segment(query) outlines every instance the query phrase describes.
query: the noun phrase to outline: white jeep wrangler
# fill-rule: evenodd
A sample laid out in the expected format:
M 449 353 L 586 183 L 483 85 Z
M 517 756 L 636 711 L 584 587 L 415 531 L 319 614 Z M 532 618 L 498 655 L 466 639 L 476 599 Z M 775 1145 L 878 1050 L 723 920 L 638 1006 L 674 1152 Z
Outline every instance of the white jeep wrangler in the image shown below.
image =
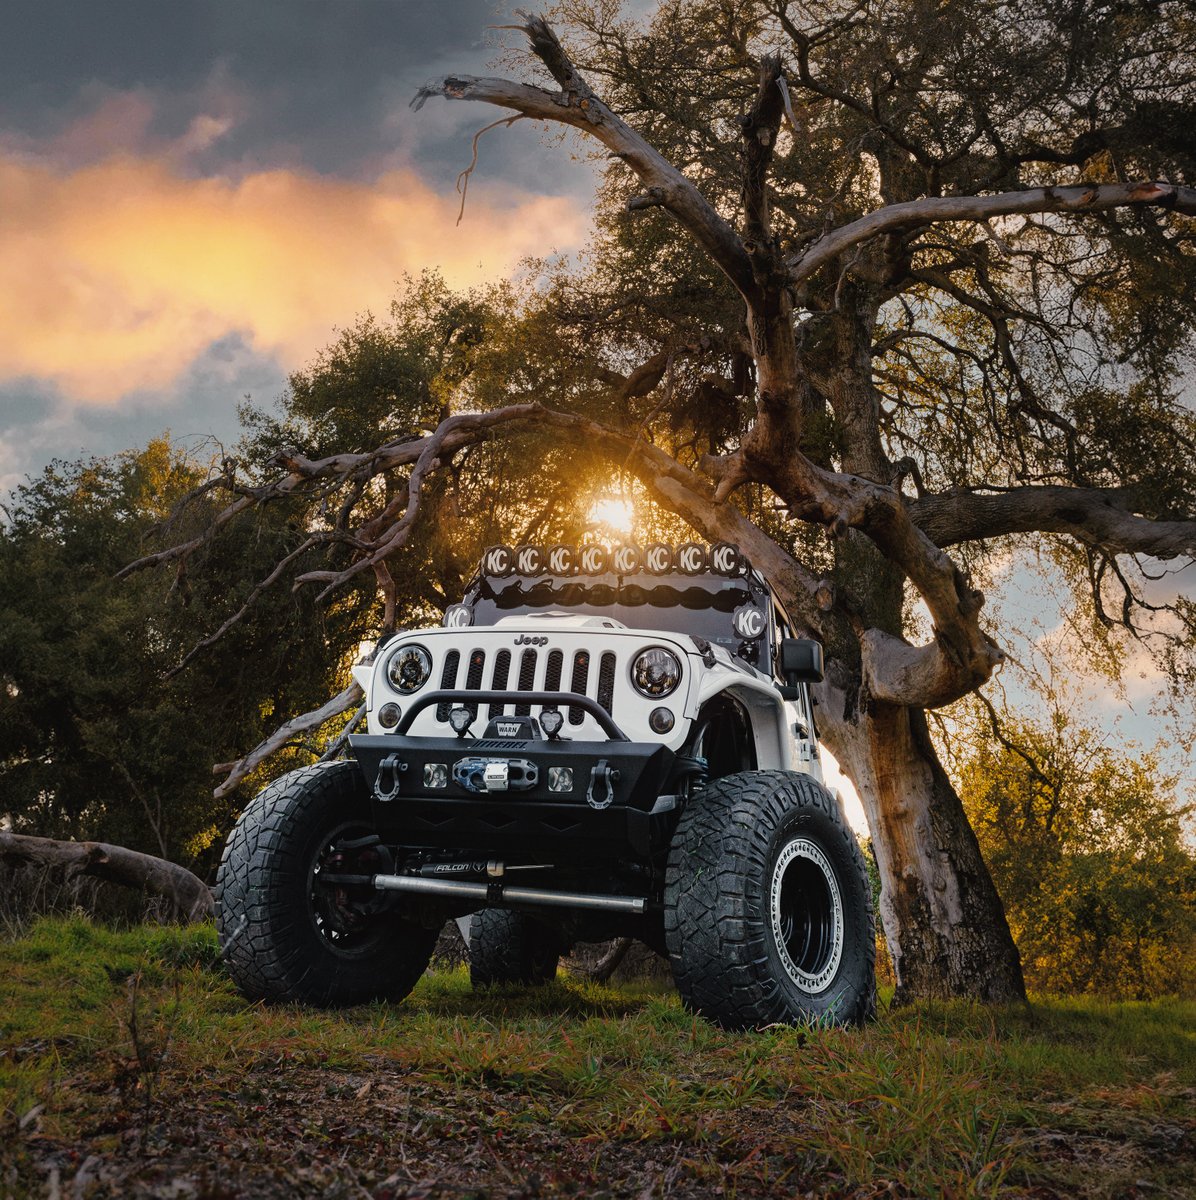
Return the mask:
M 791 636 L 786 615 L 768 584 L 732 545 L 680 545 L 492 548 L 442 627 L 395 634 L 353 670 L 367 696 L 368 732 L 349 738 L 355 758 L 298 769 L 267 787 L 244 812 L 230 836 L 217 878 L 217 924 L 226 960 L 237 985 L 249 997 L 340 1005 L 407 995 L 423 972 L 444 921 L 470 914 L 471 974 L 474 984 L 546 982 L 573 943 L 631 935 L 668 954 L 678 990 L 688 1007 L 726 1028 L 808 1020 L 857 1021 L 874 1007 L 874 935 L 869 882 L 860 851 L 835 796 L 824 787 L 809 684 L 822 678 L 822 647 Z

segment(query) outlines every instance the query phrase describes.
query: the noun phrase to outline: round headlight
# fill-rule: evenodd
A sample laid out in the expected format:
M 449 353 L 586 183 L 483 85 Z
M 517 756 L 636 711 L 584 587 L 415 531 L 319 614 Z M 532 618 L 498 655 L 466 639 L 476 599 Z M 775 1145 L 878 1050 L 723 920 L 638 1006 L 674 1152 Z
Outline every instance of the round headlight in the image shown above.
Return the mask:
M 632 663 L 631 676 L 634 687 L 643 695 L 650 698 L 669 696 L 678 687 L 681 677 L 681 664 L 677 656 L 667 649 L 656 647 L 641 652 Z
M 405 645 L 397 650 L 390 658 L 387 664 L 386 671 L 389 682 L 398 692 L 408 695 L 415 692 L 425 684 L 431 673 L 431 660 L 429 654 L 423 647 L 416 645 Z

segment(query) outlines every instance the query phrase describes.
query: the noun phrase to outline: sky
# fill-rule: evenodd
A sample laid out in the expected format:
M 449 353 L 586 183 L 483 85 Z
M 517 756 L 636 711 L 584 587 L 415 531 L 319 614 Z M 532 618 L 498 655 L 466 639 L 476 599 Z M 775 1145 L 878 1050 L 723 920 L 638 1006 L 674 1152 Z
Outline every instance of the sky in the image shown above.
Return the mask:
M 284 389 L 286 378 L 362 311 L 385 311 L 403 274 L 434 266 L 457 286 L 509 274 L 525 254 L 578 249 L 588 233 L 594 177 L 584 164 L 545 149 L 530 122 L 494 131 L 483 140 L 465 218 L 459 227 L 455 177 L 469 163 L 471 135 L 495 116 L 486 106 L 432 100 L 417 114 L 408 105 L 421 83 L 449 72 L 485 74 L 504 34 L 486 28 L 512 19 L 506 8 L 486 0 L 321 0 L 246 4 L 227 0 L 6 1 L 0 16 L 0 496 L 55 457 L 104 454 L 139 445 L 168 427 L 178 439 L 236 438 L 236 406 L 246 394 L 269 403 Z

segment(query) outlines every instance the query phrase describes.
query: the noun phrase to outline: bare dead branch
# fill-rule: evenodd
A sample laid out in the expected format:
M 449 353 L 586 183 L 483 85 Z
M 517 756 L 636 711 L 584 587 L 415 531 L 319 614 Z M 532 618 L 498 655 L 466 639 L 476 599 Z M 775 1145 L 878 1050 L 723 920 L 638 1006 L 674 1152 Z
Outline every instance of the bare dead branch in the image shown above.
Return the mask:
M 244 757 L 231 764 L 220 764 L 214 768 L 215 772 L 228 770 L 228 775 L 213 792 L 214 798 L 222 798 L 259 765 L 289 741 L 294 735 L 316 729 L 325 722 L 356 705 L 362 698 L 362 690 L 355 681 L 319 708 L 300 715 L 283 724 Z
M 216 631 L 195 644 L 179 663 L 167 672 L 164 677 L 167 681 L 179 673 L 204 650 L 218 642 L 226 633 L 243 619 L 260 596 L 279 580 L 293 562 L 324 539 L 313 535 L 305 540 L 300 546 L 280 560 L 275 566 L 252 590 L 240 608 L 223 622 Z
M 422 86 L 411 104 L 417 110 L 431 97 L 484 102 L 515 110 L 525 117 L 568 125 L 596 138 L 638 175 L 647 188 L 660 195 L 662 204 L 692 235 L 741 292 L 751 296 L 755 288 L 748 259 L 737 235 L 693 183 L 596 96 L 568 57 L 543 17 L 529 17 L 522 31 L 563 91 L 555 92 L 503 79 L 462 75 L 448 76 Z
M 776 85 L 781 95 L 785 115 L 794 133 L 799 133 L 802 127 L 797 118 L 794 111 L 790 92 L 786 78 L 783 74 L 779 74 L 776 79 Z
M 191 540 L 142 557 L 129 564 L 116 573 L 116 579 L 122 579 L 137 571 L 171 561 L 175 561 L 187 558 L 195 551 L 212 540 L 223 526 L 231 522 L 234 518 L 254 505 L 255 498 L 247 496 L 242 497 L 221 511 L 201 534 Z
M 584 973 L 593 981 L 603 983 L 608 982 L 626 957 L 630 949 L 634 943 L 634 939 L 625 937 L 614 941 L 600 960 L 591 967 L 583 969 Z
M 489 412 L 459 414 L 444 420 L 431 435 L 420 443 L 420 451 L 407 482 L 407 510 L 366 554 L 341 572 L 310 572 L 297 578 L 296 585 L 312 581 L 328 581 L 317 599 L 322 600 L 362 572 L 375 566 L 406 544 L 419 516 L 422 487 L 426 476 L 449 457 L 445 448 L 451 443 L 456 449 L 466 444 L 464 437 L 471 434 L 475 439 L 494 426 L 527 416 L 539 407 L 535 405 L 517 405 Z
M 743 145 L 743 162 L 741 192 L 745 214 L 744 228 L 746 249 L 754 265 L 756 276 L 759 280 L 762 272 L 769 273 L 778 263 L 774 264 L 771 223 L 768 210 L 767 178 L 784 109 L 785 94 L 779 86 L 783 81 L 780 56 L 767 56 L 760 62 L 758 90 L 753 105 L 740 120 Z
M 1137 514 L 1137 490 L 1126 488 L 1101 489 L 1038 485 L 997 492 L 960 491 L 922 497 L 910 504 L 911 518 L 938 546 L 945 547 L 963 542 L 1022 532 L 1062 533 L 1110 552 L 1144 554 L 1160 559 L 1196 556 L 1196 520 L 1161 520 Z
M 665 194 L 661 188 L 652 187 L 647 189 L 642 193 L 637 194 L 629 198 L 626 203 L 627 211 L 641 211 L 651 208 L 664 206 L 665 200 Z
M 366 704 L 364 700 L 339 735 L 330 743 L 320 757 L 319 762 L 330 761 L 338 757 L 347 743 L 350 736 L 359 725 L 366 715 Z
M 888 206 L 829 232 L 788 261 L 794 282 L 805 280 L 849 248 L 883 234 L 941 222 L 966 221 L 985 222 L 996 216 L 1055 212 L 1079 214 L 1098 213 L 1118 208 L 1150 206 L 1166 208 L 1188 215 L 1196 215 L 1196 189 L 1159 181 L 1130 184 L 1099 184 L 1036 188 L 987 196 L 929 197 Z

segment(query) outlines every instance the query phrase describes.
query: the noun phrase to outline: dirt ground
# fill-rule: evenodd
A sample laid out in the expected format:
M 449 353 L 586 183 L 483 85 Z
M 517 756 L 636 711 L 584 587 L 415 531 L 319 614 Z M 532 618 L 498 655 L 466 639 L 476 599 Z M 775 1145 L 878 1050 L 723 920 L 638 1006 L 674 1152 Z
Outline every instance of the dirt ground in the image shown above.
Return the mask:
M 858 1192 L 819 1169 L 811 1174 L 787 1152 L 798 1112 L 753 1110 L 719 1114 L 703 1140 L 632 1142 L 562 1138 L 558 1129 L 520 1122 L 521 1096 L 509 1090 L 459 1091 L 425 1083 L 383 1061 L 369 1072 L 337 1073 L 283 1063 L 242 1078 L 232 1090 L 224 1077 L 198 1078 L 164 1073 L 148 1109 L 133 1094 L 80 1097 L 88 1114 L 78 1135 L 66 1139 L 44 1129 L 36 1115 L 23 1130 L 7 1129 L 10 1194 L 67 1197 L 160 1197 L 175 1200 L 223 1200 L 234 1197 L 370 1197 L 374 1200 L 410 1200 L 435 1197 L 515 1198 L 571 1195 L 592 1197 L 829 1196 L 893 1195 L 889 1189 Z M 66 1086 L 87 1089 L 86 1078 Z

